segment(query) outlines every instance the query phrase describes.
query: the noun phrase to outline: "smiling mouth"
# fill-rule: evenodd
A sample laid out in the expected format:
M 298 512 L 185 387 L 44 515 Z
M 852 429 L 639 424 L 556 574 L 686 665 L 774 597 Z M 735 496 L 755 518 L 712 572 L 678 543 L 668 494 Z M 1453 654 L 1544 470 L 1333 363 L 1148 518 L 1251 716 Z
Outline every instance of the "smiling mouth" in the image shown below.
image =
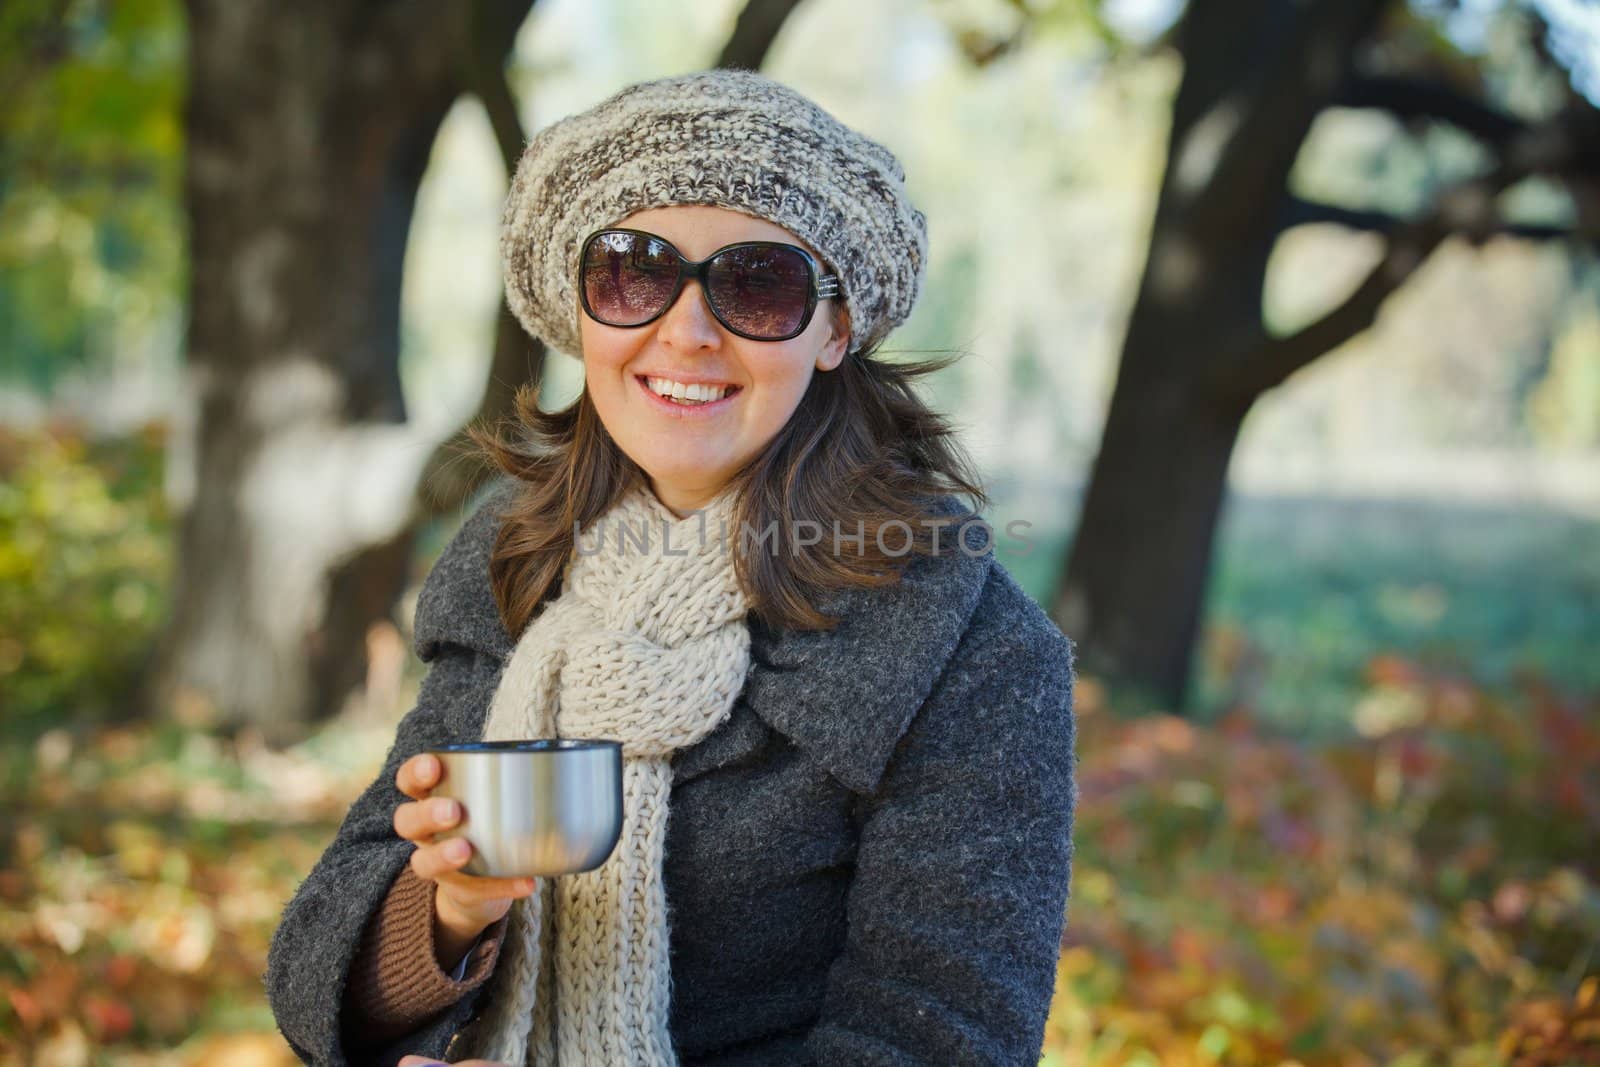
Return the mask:
M 668 387 L 672 384 L 667 379 L 655 379 L 641 375 L 634 376 L 644 390 L 657 400 L 681 408 L 693 408 L 715 405 L 732 398 L 742 392 L 743 387 L 735 385 L 721 386 L 708 386 L 692 385 L 685 387 Z

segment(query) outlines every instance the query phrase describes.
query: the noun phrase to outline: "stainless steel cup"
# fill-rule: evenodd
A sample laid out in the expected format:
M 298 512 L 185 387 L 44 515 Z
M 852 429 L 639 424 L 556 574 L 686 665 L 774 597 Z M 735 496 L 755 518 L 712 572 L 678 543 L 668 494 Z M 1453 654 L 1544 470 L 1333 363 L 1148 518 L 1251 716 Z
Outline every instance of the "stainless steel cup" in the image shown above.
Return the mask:
M 431 795 L 455 798 L 462 804 L 463 816 L 455 829 L 435 836 L 437 841 L 462 836 L 474 847 L 473 855 L 462 869 L 468 874 L 490 877 L 555 876 L 598 868 L 608 859 L 619 840 L 622 822 L 622 751 L 620 742 L 574 739 L 458 743 L 430 750 L 440 761 L 444 773 Z

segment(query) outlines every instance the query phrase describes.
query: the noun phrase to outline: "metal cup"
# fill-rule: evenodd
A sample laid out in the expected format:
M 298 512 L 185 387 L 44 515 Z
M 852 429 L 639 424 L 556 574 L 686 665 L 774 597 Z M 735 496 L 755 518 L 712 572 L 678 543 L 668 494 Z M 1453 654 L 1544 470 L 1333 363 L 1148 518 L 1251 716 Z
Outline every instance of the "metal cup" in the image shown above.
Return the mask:
M 462 869 L 469 874 L 488 877 L 545 877 L 589 871 L 603 864 L 615 849 L 622 827 L 622 746 L 616 741 L 568 739 L 457 743 L 429 750 L 440 761 L 443 776 L 430 795 L 455 798 L 462 805 L 462 818 L 453 830 L 435 836 L 439 841 L 462 836 L 473 846 L 473 855 Z

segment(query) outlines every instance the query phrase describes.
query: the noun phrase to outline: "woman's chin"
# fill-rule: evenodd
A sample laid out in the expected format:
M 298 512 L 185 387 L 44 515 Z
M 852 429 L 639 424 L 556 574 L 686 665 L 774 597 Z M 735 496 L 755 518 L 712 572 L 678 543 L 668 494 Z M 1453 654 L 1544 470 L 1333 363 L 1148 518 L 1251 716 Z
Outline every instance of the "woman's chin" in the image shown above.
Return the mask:
M 722 469 L 722 463 L 709 461 L 698 465 L 685 462 L 686 456 L 674 456 L 674 462 L 669 466 L 654 466 L 644 465 L 659 496 L 664 493 L 674 499 L 711 498 L 727 483 L 728 477 L 718 477 L 710 473 Z

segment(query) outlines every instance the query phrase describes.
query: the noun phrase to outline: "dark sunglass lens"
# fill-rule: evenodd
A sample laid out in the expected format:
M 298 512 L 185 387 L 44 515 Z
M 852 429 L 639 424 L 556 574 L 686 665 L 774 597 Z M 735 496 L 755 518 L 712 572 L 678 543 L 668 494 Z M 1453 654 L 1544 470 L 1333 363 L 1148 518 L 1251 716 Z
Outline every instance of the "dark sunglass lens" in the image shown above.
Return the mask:
M 707 281 L 708 299 L 730 327 L 751 337 L 776 339 L 795 334 L 803 320 L 810 293 L 810 272 L 806 259 L 794 249 L 778 245 L 747 245 L 724 252 L 712 261 Z
M 602 323 L 617 326 L 632 326 L 648 321 L 664 309 L 677 285 L 678 261 L 671 247 L 663 241 L 637 234 L 604 231 L 590 239 L 583 251 L 580 271 L 586 302 L 591 315 Z

